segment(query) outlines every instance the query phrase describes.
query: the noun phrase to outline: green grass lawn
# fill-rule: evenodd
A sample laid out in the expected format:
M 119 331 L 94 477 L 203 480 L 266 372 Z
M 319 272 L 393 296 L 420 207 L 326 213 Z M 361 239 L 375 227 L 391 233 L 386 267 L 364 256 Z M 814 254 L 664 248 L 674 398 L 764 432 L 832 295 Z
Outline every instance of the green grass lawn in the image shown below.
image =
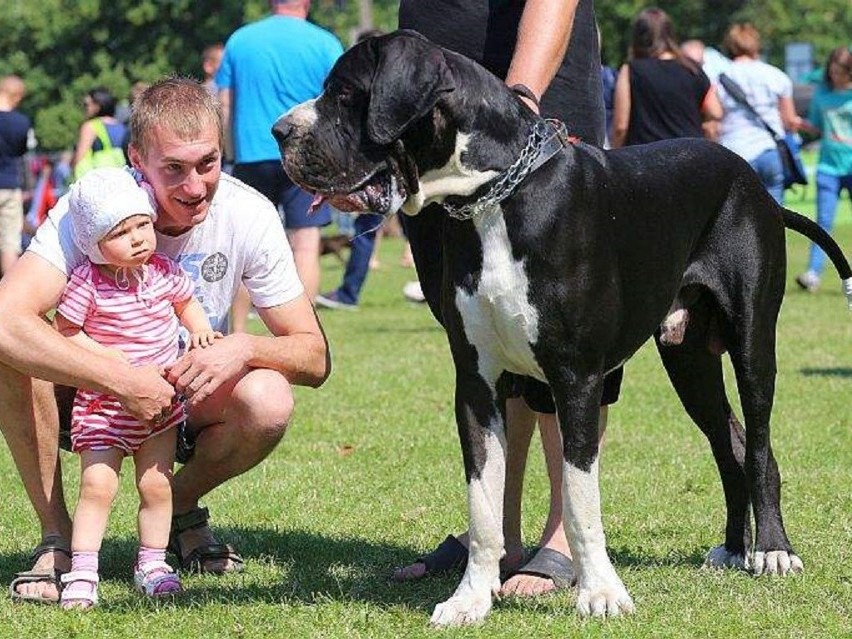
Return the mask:
M 133 593 L 130 572 L 136 546 L 135 525 L 136 498 L 128 465 L 103 547 L 101 605 L 86 615 L 0 600 L 0 637 L 427 637 L 852 637 L 852 437 L 849 402 L 852 392 L 852 319 L 833 274 L 826 275 L 823 290 L 813 296 L 799 292 L 792 279 L 805 265 L 807 243 L 789 234 L 789 286 L 779 326 L 777 395 L 773 423 L 774 449 L 782 471 L 785 524 L 806 568 L 803 576 L 755 579 L 742 572 L 710 572 L 699 569 L 705 552 L 723 538 L 724 502 L 708 446 L 678 404 L 651 344 L 644 347 L 627 365 L 622 398 L 612 411 L 602 463 L 603 511 L 611 556 L 637 607 L 635 616 L 602 622 L 580 620 L 573 610 L 574 596 L 570 591 L 531 601 L 500 601 L 483 627 L 444 631 L 427 628 L 432 607 L 450 595 L 457 580 L 447 577 L 400 585 L 388 580 L 391 570 L 466 527 L 464 477 L 452 412 L 453 375 L 445 337 L 424 306 L 407 303 L 399 291 L 414 272 L 398 265 L 402 241 L 388 238 L 381 246 L 382 268 L 370 274 L 359 311 L 321 313 L 334 352 L 334 374 L 320 390 L 298 389 L 296 413 L 284 442 L 264 464 L 211 494 L 206 501 L 221 539 L 235 544 L 248 560 L 244 573 L 220 578 L 187 575 L 184 596 L 160 605 Z M 0 581 L 7 584 L 15 571 L 28 567 L 27 555 L 38 540 L 36 523 L 6 448 L 0 446 L 0 474 L 6 478 L 0 508 Z M 529 545 L 535 544 L 547 508 L 547 487 L 540 446 L 534 441 L 527 481 L 523 531 Z M 852 254 L 849 202 L 843 202 L 836 235 L 848 254 Z M 342 266 L 332 257 L 323 258 L 325 289 L 338 282 Z M 76 494 L 78 461 L 64 454 L 69 500 Z M 812 214 L 812 195 L 790 197 L 790 207 Z

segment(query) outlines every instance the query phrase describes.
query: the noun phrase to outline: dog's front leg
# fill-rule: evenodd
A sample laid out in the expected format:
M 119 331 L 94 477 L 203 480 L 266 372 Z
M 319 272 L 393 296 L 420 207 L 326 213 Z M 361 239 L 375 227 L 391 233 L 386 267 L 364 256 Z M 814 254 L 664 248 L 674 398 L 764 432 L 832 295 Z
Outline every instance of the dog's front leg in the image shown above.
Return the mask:
M 505 470 L 505 438 L 503 417 L 494 385 L 488 384 L 477 374 L 465 376 L 458 371 L 456 395 L 456 416 L 463 453 L 468 493 L 470 546 L 467 567 L 461 581 L 450 599 L 436 606 L 431 618 L 432 626 L 457 626 L 477 623 L 483 621 L 492 607 L 492 598 L 500 589 L 499 563 L 503 553 L 503 501 Z
M 577 574 L 578 595 L 576 607 L 581 616 L 614 616 L 634 611 L 633 603 L 623 583 L 618 576 L 607 554 L 601 514 L 599 482 L 599 454 L 597 425 L 599 409 L 595 400 L 600 394 L 588 393 L 576 393 L 573 401 L 557 400 L 557 407 L 563 438 L 563 514 L 565 527 Z M 589 401 L 576 401 L 583 396 Z

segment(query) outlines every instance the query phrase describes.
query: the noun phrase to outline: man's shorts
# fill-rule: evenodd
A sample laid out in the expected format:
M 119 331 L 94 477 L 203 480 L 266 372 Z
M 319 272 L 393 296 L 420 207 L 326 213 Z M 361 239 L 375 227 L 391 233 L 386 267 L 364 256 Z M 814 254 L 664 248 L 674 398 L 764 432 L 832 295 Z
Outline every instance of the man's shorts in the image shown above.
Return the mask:
M 277 206 L 282 214 L 285 229 L 292 230 L 303 228 L 322 227 L 332 223 L 331 208 L 325 203 L 312 213 L 307 213 L 314 197 L 294 184 L 285 173 L 281 161 L 250 162 L 234 164 L 233 176 L 257 190 Z
M 554 414 L 556 410 L 550 387 L 546 384 L 535 379 L 519 375 L 511 375 L 509 397 L 523 397 L 529 408 L 539 413 Z M 623 367 L 619 367 L 605 376 L 603 384 L 603 391 L 601 401 L 601 406 L 607 406 L 618 401 L 623 375 Z
M 17 255 L 21 253 L 21 245 L 24 216 L 22 193 L 20 189 L 0 189 L 0 251 Z

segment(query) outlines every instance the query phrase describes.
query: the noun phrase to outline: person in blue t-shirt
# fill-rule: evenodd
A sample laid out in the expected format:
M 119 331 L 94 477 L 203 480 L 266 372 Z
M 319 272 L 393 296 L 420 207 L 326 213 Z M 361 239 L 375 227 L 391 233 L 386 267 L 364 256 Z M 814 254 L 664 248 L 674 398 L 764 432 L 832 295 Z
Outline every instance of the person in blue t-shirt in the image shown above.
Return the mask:
M 25 83 L 17 75 L 8 75 L 0 78 L 0 269 L 4 275 L 20 255 L 23 224 L 22 173 L 21 160 L 27 149 L 27 143 L 31 126 L 29 118 L 16 110 L 26 92 Z
M 308 294 L 313 301 L 319 291 L 320 273 L 319 257 L 320 227 L 331 223 L 331 212 L 326 205 L 310 214 L 312 196 L 295 186 L 284 173 L 277 144 L 271 133 L 272 126 L 281 114 L 297 104 L 316 97 L 321 93 L 324 80 L 344 48 L 334 35 L 306 20 L 311 0 L 269 0 L 272 15 L 238 29 L 227 40 L 223 59 L 215 78 L 226 121 L 226 129 L 232 137 L 225 145 L 234 162 L 233 175 L 258 190 L 283 210 L 284 223 L 293 251 L 298 272 Z

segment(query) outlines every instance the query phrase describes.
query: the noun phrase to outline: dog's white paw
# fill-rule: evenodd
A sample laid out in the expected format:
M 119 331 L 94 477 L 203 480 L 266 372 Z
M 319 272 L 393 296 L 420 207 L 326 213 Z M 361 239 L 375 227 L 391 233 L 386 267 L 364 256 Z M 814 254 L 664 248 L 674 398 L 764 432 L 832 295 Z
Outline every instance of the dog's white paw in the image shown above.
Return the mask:
M 803 572 L 804 568 L 802 560 L 795 554 L 785 551 L 774 551 L 766 552 L 754 551 L 752 562 L 754 575 L 759 576 L 764 574 L 785 576 L 786 575 Z
M 623 613 L 628 614 L 634 612 L 634 604 L 622 582 L 616 577 L 614 582 L 590 588 L 579 586 L 576 608 L 581 617 L 616 617 Z
M 745 570 L 749 567 L 745 555 L 738 553 L 734 553 L 727 550 L 724 545 L 720 545 L 711 549 L 706 556 L 703 567 L 710 569 L 722 569 L 731 568 L 741 570 Z
M 492 608 L 492 599 L 490 593 L 486 596 L 479 596 L 472 594 L 455 595 L 446 601 L 437 605 L 434 610 L 429 623 L 434 627 L 447 627 L 469 625 L 482 623 Z

